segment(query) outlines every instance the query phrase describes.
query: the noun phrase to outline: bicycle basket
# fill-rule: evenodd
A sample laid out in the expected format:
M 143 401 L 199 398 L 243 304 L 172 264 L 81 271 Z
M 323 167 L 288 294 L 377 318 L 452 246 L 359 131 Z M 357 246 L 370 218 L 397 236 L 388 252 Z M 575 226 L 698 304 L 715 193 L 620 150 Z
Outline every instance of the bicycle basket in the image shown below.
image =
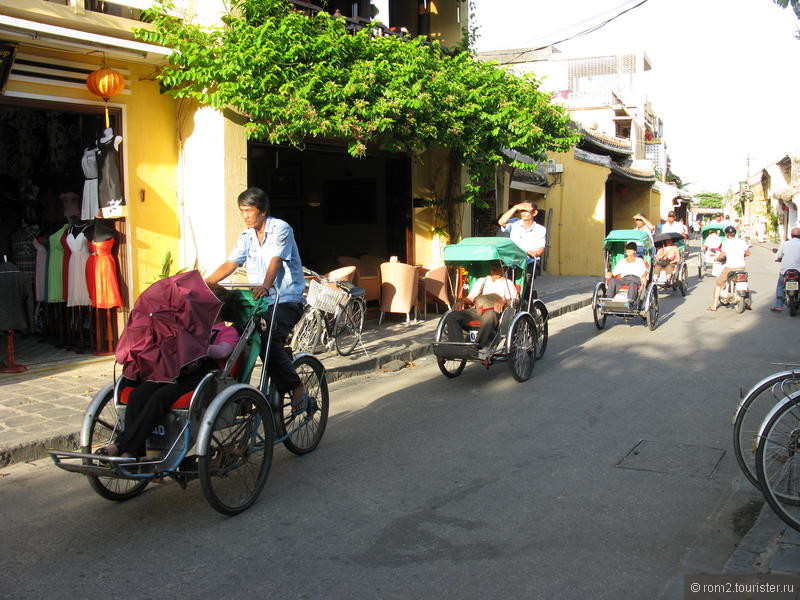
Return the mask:
M 347 294 L 344 290 L 335 289 L 319 283 L 312 279 L 309 284 L 308 292 L 306 300 L 312 306 L 317 309 L 327 313 L 334 313 L 339 305 L 343 304 Z

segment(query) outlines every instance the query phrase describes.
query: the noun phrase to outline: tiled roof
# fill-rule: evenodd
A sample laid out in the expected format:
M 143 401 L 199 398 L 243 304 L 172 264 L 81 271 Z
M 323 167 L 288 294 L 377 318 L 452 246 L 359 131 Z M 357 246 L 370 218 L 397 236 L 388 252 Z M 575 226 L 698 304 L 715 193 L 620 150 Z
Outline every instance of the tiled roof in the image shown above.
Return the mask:
M 651 171 L 644 171 L 622 166 L 612 162 L 611 169 L 614 173 L 636 181 L 645 182 L 656 182 L 655 172 Z
M 632 145 L 630 140 L 608 135 L 595 130 L 588 130 L 583 127 L 581 132 L 584 137 L 584 141 L 603 149 L 616 153 L 628 154 L 632 154 Z

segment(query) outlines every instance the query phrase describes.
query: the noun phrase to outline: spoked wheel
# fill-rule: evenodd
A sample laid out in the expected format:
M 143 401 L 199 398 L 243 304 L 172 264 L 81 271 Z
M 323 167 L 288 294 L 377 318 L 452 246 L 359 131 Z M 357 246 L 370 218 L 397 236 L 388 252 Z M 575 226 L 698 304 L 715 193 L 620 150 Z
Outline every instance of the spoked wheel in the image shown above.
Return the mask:
M 290 346 L 295 354 L 304 352 L 313 353 L 318 345 L 322 329 L 322 318 L 319 311 L 308 306 L 304 311 L 300 319 L 293 329 L 292 340 Z
M 735 306 L 736 312 L 740 314 L 744 312 L 746 303 L 746 301 L 745 297 L 737 294 L 737 298 Z
M 82 453 L 92 453 L 98 449 L 112 443 L 123 427 L 123 423 L 114 405 L 113 398 L 113 391 L 112 389 L 98 407 L 90 426 L 90 445 L 81 448 Z M 123 501 L 131 499 L 141 493 L 150 481 L 146 479 L 129 479 L 114 477 L 106 477 L 87 475 L 91 487 L 100 495 L 107 499 L 117 501 Z M 98 464 L 89 459 L 85 459 L 83 464 Z
M 594 322 L 598 330 L 602 330 L 604 327 L 606 322 L 607 316 L 600 303 L 599 298 L 604 298 L 606 295 L 606 288 L 604 283 L 598 283 L 595 288 L 592 300 L 592 307 Z
M 679 290 L 682 296 L 686 296 L 688 289 L 688 270 L 687 265 L 683 264 L 681 269 L 680 274 Z
M 658 317 L 658 296 L 657 287 L 653 285 L 648 292 L 648 299 L 647 303 L 648 307 L 646 317 L 647 326 L 651 331 L 655 329 Z
M 749 390 L 739 404 L 734 418 L 733 429 L 733 442 L 734 452 L 738 463 L 743 473 L 754 486 L 760 487 L 756 472 L 756 452 L 758 444 L 758 431 L 765 417 L 776 404 L 791 394 L 800 390 L 800 372 L 788 371 L 782 371 L 764 378 Z
M 796 316 L 798 309 L 798 304 L 796 296 L 793 295 L 788 297 L 787 303 L 790 316 Z
M 265 484 L 270 468 L 273 450 L 274 430 L 271 413 L 264 399 L 256 390 L 241 389 L 231 395 L 213 418 L 210 435 L 204 448 L 200 448 L 201 455 L 198 462 L 199 476 L 203 492 L 209 504 L 222 514 L 235 515 L 250 507 L 256 500 Z
M 451 359 L 443 357 L 437 357 L 437 364 L 442 374 L 449 378 L 454 378 L 458 376 L 463 372 L 466 363 L 466 359 Z M 451 339 L 448 324 L 445 320 L 454 313 L 446 313 L 442 318 L 437 329 L 436 342 L 463 342 L 464 338 L 463 333 L 459 339 Z
M 698 267 L 698 280 L 702 281 L 703 277 L 703 270 L 704 268 L 702 255 L 699 260 Z
M 323 366 L 317 359 L 309 356 L 300 356 L 294 360 L 294 367 L 305 388 L 309 400 L 306 411 L 293 415 L 290 394 L 285 394 L 281 401 L 281 437 L 288 435 L 283 443 L 288 450 L 299 455 L 305 454 L 315 449 L 322 438 L 327 424 L 329 409 L 329 396 L 327 383 Z
M 796 530 L 800 530 L 800 444 L 800 407 L 798 394 L 794 394 L 772 413 L 764 425 L 756 453 L 757 476 L 761 490 L 771 507 L 780 518 Z
M 537 354 L 536 344 L 537 332 L 533 318 L 529 315 L 522 315 L 512 324 L 509 334 L 509 347 L 508 362 L 513 377 L 519 382 L 523 382 L 529 379 L 533 369 Z
M 340 355 L 345 356 L 350 354 L 358 342 L 363 328 L 365 317 L 365 302 L 360 298 L 350 298 L 336 318 L 334 326 L 334 340 L 337 351 Z
M 533 317 L 536 328 L 536 360 L 541 359 L 544 355 L 548 340 L 548 318 L 544 308 L 539 302 L 534 302 L 530 312 Z

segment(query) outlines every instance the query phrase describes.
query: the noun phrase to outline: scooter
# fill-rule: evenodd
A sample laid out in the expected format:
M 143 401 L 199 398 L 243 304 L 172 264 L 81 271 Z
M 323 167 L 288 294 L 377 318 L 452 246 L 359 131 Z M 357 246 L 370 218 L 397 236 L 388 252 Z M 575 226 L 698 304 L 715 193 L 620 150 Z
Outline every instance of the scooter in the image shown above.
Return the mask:
M 793 269 L 787 269 L 784 274 L 784 298 L 791 316 L 795 316 L 798 311 L 798 297 L 800 286 L 800 271 Z
M 745 308 L 750 306 L 751 300 L 749 295 L 748 276 L 746 270 L 738 270 L 731 272 L 726 283 L 720 292 L 719 300 L 722 305 L 735 305 L 736 312 L 740 314 L 744 312 Z

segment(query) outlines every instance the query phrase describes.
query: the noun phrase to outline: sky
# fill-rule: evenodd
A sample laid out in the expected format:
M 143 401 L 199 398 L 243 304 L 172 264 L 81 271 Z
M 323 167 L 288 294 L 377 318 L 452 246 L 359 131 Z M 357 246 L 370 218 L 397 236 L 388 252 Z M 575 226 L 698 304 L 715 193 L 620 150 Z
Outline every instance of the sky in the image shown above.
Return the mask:
M 790 9 L 782 9 L 770 0 L 648 0 L 593 33 L 555 45 L 566 56 L 587 56 L 643 50 L 649 57 L 654 68 L 646 74 L 647 97 L 664 123 L 664 133 L 673 172 L 681 177 L 692 192 L 709 191 L 724 192 L 747 178 L 751 175 L 789 153 L 800 151 L 800 40 L 793 37 L 800 23 Z M 475 0 L 479 30 L 478 51 L 544 46 L 565 39 L 642 1 L 632 0 Z

